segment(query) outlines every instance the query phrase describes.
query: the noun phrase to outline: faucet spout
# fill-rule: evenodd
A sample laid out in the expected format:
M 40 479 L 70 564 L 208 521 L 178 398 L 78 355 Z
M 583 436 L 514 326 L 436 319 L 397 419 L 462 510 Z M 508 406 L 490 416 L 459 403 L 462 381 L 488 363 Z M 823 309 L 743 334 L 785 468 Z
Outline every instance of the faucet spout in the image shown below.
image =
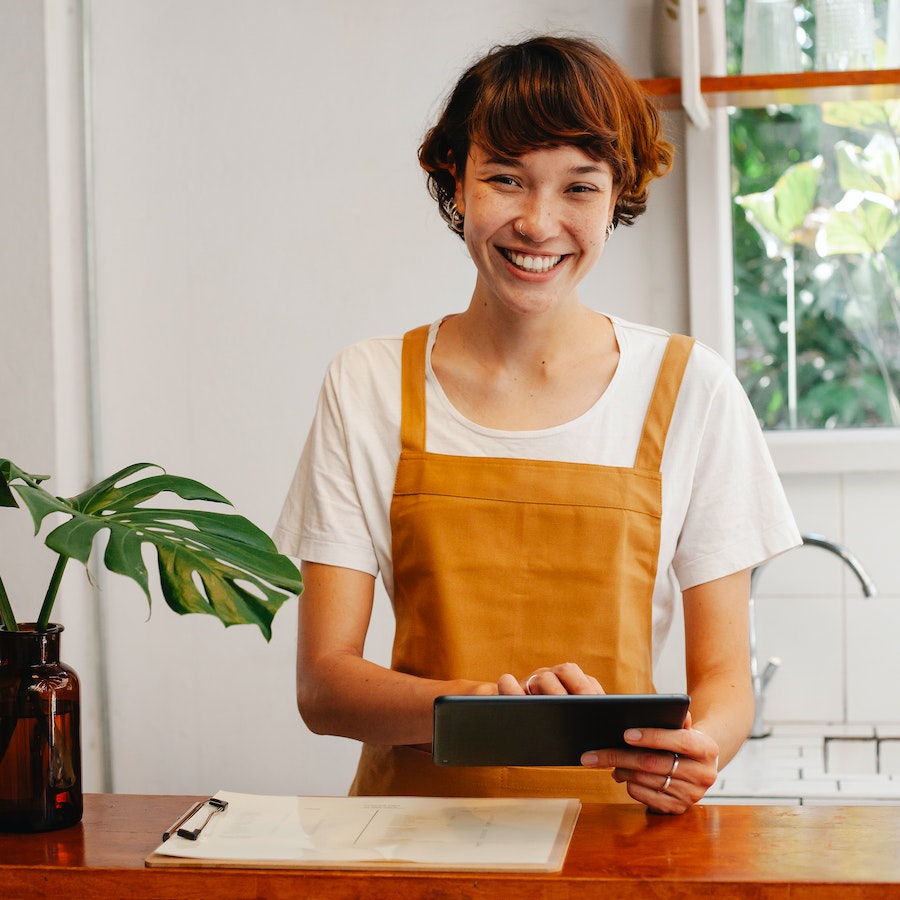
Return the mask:
M 863 593 L 867 597 L 873 597 L 877 596 L 877 590 L 873 581 L 854 555 L 843 546 L 818 534 L 804 534 L 802 538 L 804 546 L 815 546 L 825 549 L 841 558 L 855 574 L 860 583 Z
M 764 724 L 764 692 L 769 682 L 782 662 L 779 658 L 773 658 L 769 660 L 764 671 L 760 674 L 757 650 L 756 625 L 756 595 L 760 575 L 767 563 L 763 563 L 752 570 L 751 577 L 751 584 L 749 606 L 750 626 L 749 630 L 750 646 L 750 666 L 755 708 L 753 723 L 749 737 L 753 738 L 766 737 L 770 732 Z M 818 534 L 803 534 L 802 541 L 804 546 L 814 546 L 827 550 L 840 558 L 851 569 L 861 585 L 863 594 L 867 597 L 875 597 L 877 592 L 874 582 L 854 555 L 843 546 Z

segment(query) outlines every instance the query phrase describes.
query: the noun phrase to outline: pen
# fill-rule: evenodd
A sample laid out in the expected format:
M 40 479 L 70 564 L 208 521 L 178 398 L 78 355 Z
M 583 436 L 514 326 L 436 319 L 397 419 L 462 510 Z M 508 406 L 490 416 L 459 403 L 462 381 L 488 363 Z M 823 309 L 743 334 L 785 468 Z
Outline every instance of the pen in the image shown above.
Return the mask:
M 212 797 L 206 800 L 197 802 L 167 830 L 163 834 L 162 839 L 164 843 L 174 834 L 189 840 L 197 840 L 202 831 L 215 814 L 224 811 L 228 805 L 227 801 Z M 206 817 L 198 827 L 190 829 L 181 827 L 195 816 L 206 805 L 212 807 Z

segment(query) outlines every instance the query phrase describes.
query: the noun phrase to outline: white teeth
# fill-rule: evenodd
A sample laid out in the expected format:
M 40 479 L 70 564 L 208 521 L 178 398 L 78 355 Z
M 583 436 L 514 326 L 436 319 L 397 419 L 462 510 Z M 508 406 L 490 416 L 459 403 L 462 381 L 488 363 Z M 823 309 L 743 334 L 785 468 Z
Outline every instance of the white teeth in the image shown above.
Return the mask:
M 527 271 L 536 272 L 544 272 L 548 271 L 557 265 L 562 257 L 561 255 L 551 256 L 533 256 L 520 254 L 505 250 L 504 254 L 514 265 Z

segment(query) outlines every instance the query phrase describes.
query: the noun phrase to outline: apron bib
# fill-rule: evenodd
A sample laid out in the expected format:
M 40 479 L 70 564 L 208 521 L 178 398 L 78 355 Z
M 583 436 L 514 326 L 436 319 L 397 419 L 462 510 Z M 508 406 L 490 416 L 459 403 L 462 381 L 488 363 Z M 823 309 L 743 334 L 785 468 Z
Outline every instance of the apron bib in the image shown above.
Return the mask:
M 430 679 L 470 679 L 494 682 L 507 671 L 520 679 L 537 668 L 571 661 L 596 678 L 607 693 L 652 693 L 652 597 L 659 551 L 661 507 L 661 459 L 667 431 L 693 340 L 680 335 L 670 337 L 646 417 L 634 469 L 552 461 L 443 455 L 425 452 L 425 360 L 428 325 L 407 333 L 403 343 L 401 446 L 391 510 L 396 628 L 391 664 L 395 670 Z M 537 796 L 576 797 L 586 801 L 630 802 L 625 787 L 613 781 L 609 772 L 574 767 L 435 767 L 429 752 L 415 747 L 365 745 L 351 793 L 362 795 L 487 796 Z

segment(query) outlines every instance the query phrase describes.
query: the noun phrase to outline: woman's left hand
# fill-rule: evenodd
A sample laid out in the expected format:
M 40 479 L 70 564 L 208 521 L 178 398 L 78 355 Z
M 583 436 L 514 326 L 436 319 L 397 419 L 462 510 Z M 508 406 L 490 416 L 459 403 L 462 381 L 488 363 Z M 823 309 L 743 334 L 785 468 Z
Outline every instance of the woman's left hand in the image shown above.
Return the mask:
M 682 814 L 703 797 L 716 780 L 718 773 L 718 746 L 714 740 L 702 732 L 691 728 L 690 713 L 683 728 L 675 730 L 650 728 L 627 730 L 624 738 L 633 747 L 628 749 L 602 749 L 585 753 L 581 759 L 583 765 L 589 768 L 614 768 L 612 776 L 617 782 L 626 783 L 629 795 L 655 812 L 671 814 Z

